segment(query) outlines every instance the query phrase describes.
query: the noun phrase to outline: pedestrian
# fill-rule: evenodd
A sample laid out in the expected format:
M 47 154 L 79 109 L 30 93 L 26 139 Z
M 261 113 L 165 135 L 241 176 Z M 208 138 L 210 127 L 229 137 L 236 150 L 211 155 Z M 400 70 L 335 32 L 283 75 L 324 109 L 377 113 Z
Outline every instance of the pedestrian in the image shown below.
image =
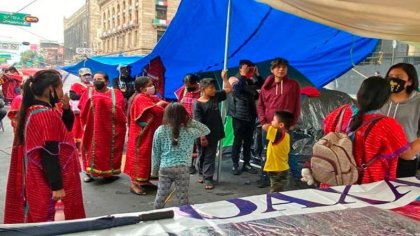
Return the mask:
M 71 133 L 71 129 L 74 117 L 69 104 L 69 97 L 63 94 L 63 86 L 60 73 L 55 70 L 41 70 L 36 73 L 25 82 L 21 109 L 19 115 L 18 125 L 12 151 L 6 195 L 5 216 L 4 223 L 30 223 L 50 221 L 54 221 L 54 208 L 56 201 L 61 200 L 65 207 L 64 212 L 66 220 L 77 219 L 85 217 L 79 171 L 79 166 L 76 147 Z
M 79 103 L 79 101 L 83 93 L 87 91 L 89 87 L 92 87 L 91 81 L 92 79 L 92 73 L 90 69 L 88 68 L 80 68 L 79 71 L 79 75 L 80 81 L 78 81 L 72 84 L 70 89 L 69 91 L 71 102 L 71 106 L 75 117 L 75 121 L 73 125 L 72 131 L 76 144 L 77 147 L 80 148 L 80 144 L 83 136 L 83 128 L 80 121 L 80 111 L 78 107 Z
M 135 93 L 135 79 L 131 74 L 131 66 L 129 65 L 120 65 L 119 67 L 118 65 L 119 76 L 113 79 L 112 83 L 113 81 L 112 87 L 115 89 L 120 90 L 123 94 L 126 101 Z
M 267 158 L 264 167 L 264 171 L 267 172 L 270 179 L 270 192 L 279 192 L 283 191 L 288 181 L 289 171 L 288 157 L 290 150 L 290 137 L 288 131 L 293 121 L 293 114 L 289 112 L 280 111 L 275 113 L 271 124 L 264 124 L 263 129 L 267 134 L 266 138 L 268 142 L 267 153 Z
M 22 83 L 23 78 L 15 67 L 12 66 L 8 68 L 0 79 L 1 81 L 3 94 L 4 94 L 6 104 L 10 104 L 14 98 L 20 94 L 20 87 Z
M 201 94 L 199 83 L 199 76 L 195 74 L 187 74 L 184 78 L 184 85 L 179 88 L 175 93 L 176 96 L 178 100 L 185 108 L 190 116 L 191 117 L 193 117 L 193 104 L 200 98 Z M 197 155 L 197 149 L 196 145 L 194 145 L 192 157 L 191 165 L 189 169 L 190 174 L 194 174 L 197 172 L 195 166 L 195 162 Z
M 262 125 L 269 123 L 273 119 L 275 111 L 286 111 L 293 114 L 293 121 L 291 127 L 295 126 L 299 119 L 301 110 L 300 91 L 300 87 L 298 82 L 288 77 L 288 60 L 281 58 L 275 58 L 271 63 L 271 69 L 272 75 L 267 77 L 261 89 L 257 106 L 258 119 Z M 261 171 L 260 174 L 260 179 L 258 187 L 265 187 L 269 185 L 269 182 L 267 174 Z M 266 149 L 264 148 L 262 153 L 263 167 L 266 157 Z M 265 147 L 267 145 L 266 134 L 262 133 L 263 141 Z
M 153 139 L 152 170 L 152 175 L 159 176 L 158 191 L 155 199 L 154 208 L 157 209 L 163 208 L 170 192 L 172 183 L 175 183 L 175 192 L 179 201 L 179 205 L 184 205 L 188 204 L 188 193 L 190 177 L 189 174 L 189 167 L 191 164 L 191 155 L 193 150 L 194 140 L 202 136 L 209 134 L 210 130 L 203 124 L 197 121 L 191 119 L 186 109 L 179 103 L 171 103 L 165 110 L 163 121 L 163 125 L 158 128 L 155 133 Z
M 353 142 L 353 153 L 357 167 L 361 167 L 364 164 L 370 164 L 363 168 L 363 173 L 362 178 L 358 182 L 362 184 L 385 180 L 391 180 L 397 178 L 397 167 L 398 159 L 412 160 L 414 156 L 420 152 L 420 137 L 410 143 L 408 142 L 402 126 L 393 118 L 382 115 L 379 109 L 388 101 L 391 94 L 391 87 L 389 81 L 376 77 L 371 77 L 363 81 L 357 95 L 358 106 L 350 105 L 343 105 L 327 115 L 324 121 L 324 134 L 337 131 L 337 119 L 343 109 L 342 127 L 338 127 L 339 131 L 348 133 Z M 378 119 L 368 132 L 369 124 L 373 119 Z M 308 177 L 304 177 L 303 181 L 307 181 Z M 327 187 L 324 184 L 320 187 Z
M 214 79 L 206 78 L 201 80 L 200 84 L 202 95 L 196 102 L 194 108 L 194 119 L 206 125 L 211 131 L 208 135 L 204 135 L 200 137 L 200 141 L 198 142 L 199 158 L 197 163 L 197 167 L 199 175 L 198 182 L 201 183 L 205 183 L 205 189 L 209 190 L 214 188 L 213 176 L 215 171 L 215 161 L 218 143 L 219 140 L 225 136 L 223 123 L 219 108 L 219 104 L 226 99 L 227 96 L 232 90 L 231 86 L 227 79 L 227 71 L 223 70 L 221 74 L 223 81 L 223 90 L 219 91 L 216 91 L 216 82 Z
M 386 77 L 389 81 L 391 85 L 391 95 L 389 100 L 381 109 L 381 113 L 390 117 L 394 118 L 403 126 L 408 142 L 411 142 L 420 136 L 420 93 L 418 89 L 419 83 L 417 71 L 413 65 L 406 63 L 399 63 L 390 67 L 386 75 Z M 397 176 L 399 178 L 415 176 L 419 162 L 419 156 L 413 160 L 398 159 Z
M 147 194 L 147 188 L 152 189 L 156 189 L 156 186 L 150 183 L 151 173 L 151 166 L 152 150 L 153 136 L 157 128 L 161 125 L 164 112 L 164 108 L 168 103 L 155 96 L 155 88 L 150 77 L 142 76 L 135 79 L 135 88 L 137 93 L 132 102 L 130 109 L 130 122 L 125 166 L 124 171 L 131 179 L 131 186 L 130 190 L 133 194 L 142 195 Z
M 17 126 L 18 114 L 21 106 L 22 100 L 22 95 L 18 95 L 13 99 L 8 112 L 7 115 L 10 120 L 11 120 L 11 124 L 14 131 L 15 133 Z M 23 91 L 22 92 L 23 94 Z
M 81 125 L 85 128 L 81 144 L 83 168 L 87 176 L 83 178 L 84 182 L 91 182 L 95 180 L 92 177 L 102 177 L 111 180 L 117 175 L 121 173 L 121 163 L 125 140 L 126 130 L 125 102 L 122 93 L 118 90 L 108 88 L 109 83 L 109 79 L 107 74 L 103 72 L 98 72 L 94 74 L 93 80 L 94 88 L 91 87 L 81 96 L 79 104 Z
M 250 165 L 251 155 L 251 148 L 253 141 L 253 136 L 256 124 L 255 123 L 257 117 L 256 102 L 258 98 L 258 91 L 262 84 L 262 78 L 259 74 L 258 69 L 250 60 L 240 60 L 239 71 L 236 75 L 229 78 L 229 83 L 231 84 L 233 92 L 228 97 L 228 114 L 232 117 L 232 121 L 234 134 L 234 141 L 232 147 L 232 152 L 231 156 L 233 165 L 232 168 L 232 173 L 235 175 L 239 175 L 242 170 L 256 175 L 257 171 Z M 242 150 L 243 160 L 244 162 L 240 171 L 239 167 L 239 162 L 241 151 Z

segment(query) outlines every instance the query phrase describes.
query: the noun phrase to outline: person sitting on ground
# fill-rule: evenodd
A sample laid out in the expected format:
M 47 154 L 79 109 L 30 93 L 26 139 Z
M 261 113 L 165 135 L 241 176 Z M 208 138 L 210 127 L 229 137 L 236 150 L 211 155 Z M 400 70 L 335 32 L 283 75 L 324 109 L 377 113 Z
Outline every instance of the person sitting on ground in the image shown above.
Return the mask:
M 353 153 L 357 166 L 361 166 L 364 163 L 369 163 L 372 159 L 377 158 L 364 171 L 363 175 L 359 183 L 369 183 L 379 181 L 386 179 L 395 179 L 398 161 L 398 157 L 407 160 L 411 160 L 416 154 L 420 152 L 420 138 L 415 139 L 412 143 L 408 143 L 403 128 L 394 118 L 386 117 L 381 114 L 379 109 L 388 101 L 391 94 L 391 89 L 389 81 L 376 77 L 370 77 L 363 82 L 357 94 L 357 98 L 358 106 L 348 105 L 343 105 L 332 112 L 324 119 L 324 134 L 336 131 L 336 121 L 342 109 L 345 109 L 342 121 L 342 127 L 338 127 L 340 131 L 348 133 L 353 141 Z M 373 126 L 365 138 L 365 133 L 369 125 L 365 125 L 371 120 L 380 118 Z M 308 181 L 312 176 L 303 173 L 308 170 L 305 167 L 302 171 L 303 181 Z
M 203 124 L 197 121 L 191 119 L 183 105 L 179 103 L 171 103 L 165 110 L 163 124 L 156 131 L 153 138 L 152 167 L 152 176 L 159 176 L 158 190 L 154 205 L 155 209 L 163 208 L 170 191 L 172 183 L 175 182 L 175 189 L 177 197 L 180 202 L 180 206 L 188 204 L 188 192 L 190 176 L 188 167 L 190 166 L 191 159 L 189 158 L 193 149 L 194 140 L 202 136 L 209 134 L 210 130 Z
M 227 71 L 225 70 L 221 73 L 224 84 L 223 90 L 219 91 L 216 91 L 216 80 L 209 78 L 201 79 L 200 84 L 202 95 L 196 102 L 194 108 L 194 119 L 206 125 L 211 130 L 210 134 L 201 136 L 198 143 L 199 155 L 197 165 L 199 176 L 198 183 L 205 183 L 205 189 L 209 190 L 214 188 L 213 176 L 215 171 L 215 161 L 218 143 L 220 139 L 224 138 L 225 134 L 222 119 L 219 108 L 219 104 L 227 98 L 227 94 L 231 92 L 232 90 L 231 86 L 227 79 Z
M 289 171 L 288 157 L 290 150 L 290 137 L 287 132 L 293 122 L 293 114 L 289 112 L 282 111 L 278 112 L 275 112 L 271 125 L 265 123 L 262 128 L 267 134 L 266 138 L 268 142 L 267 153 L 267 158 L 264 167 L 264 171 L 268 173 L 270 180 L 270 186 L 271 184 L 270 192 L 279 192 L 283 191 L 288 181 Z

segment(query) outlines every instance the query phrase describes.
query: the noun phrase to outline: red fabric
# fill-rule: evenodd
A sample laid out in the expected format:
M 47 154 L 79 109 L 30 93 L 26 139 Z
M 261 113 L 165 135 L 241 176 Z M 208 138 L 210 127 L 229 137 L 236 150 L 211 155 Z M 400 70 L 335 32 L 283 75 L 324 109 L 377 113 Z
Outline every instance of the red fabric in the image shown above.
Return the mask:
M 276 111 L 286 111 L 290 112 L 294 114 L 294 118 L 293 125 L 296 124 L 299 118 L 301 105 L 300 98 L 300 87 L 298 82 L 294 80 L 290 79 L 286 77 L 282 79 L 283 83 L 283 87 L 280 83 L 275 83 L 274 76 L 270 75 L 265 81 L 263 86 L 262 86 L 257 106 L 258 117 L 261 124 L 266 124 L 271 122 Z
M 83 128 L 81 124 L 80 118 L 80 114 L 75 113 L 74 116 L 74 121 L 72 129 L 73 136 L 76 142 L 81 142 L 83 135 Z M 70 89 L 70 90 L 77 94 L 81 96 L 90 86 L 87 85 L 80 82 L 77 82 L 73 84 L 72 85 Z
M 164 111 L 164 109 L 156 104 L 155 100 L 149 96 L 144 94 L 138 94 L 134 99 L 130 108 L 130 125 L 127 149 L 126 161 L 124 171 L 128 175 L 129 175 L 132 181 L 143 182 L 149 180 L 151 171 L 151 159 L 153 136 L 156 129 L 161 125 Z M 139 126 L 138 122 L 146 122 L 147 124 L 143 129 Z
M 363 136 L 368 125 L 365 125 L 356 132 L 353 144 L 353 150 L 356 162 L 359 167 L 362 163 L 362 155 L 364 149 L 364 153 L 366 162 L 370 160 L 377 155 L 382 156 L 365 170 L 362 183 L 369 183 L 384 180 L 387 174 L 389 173 L 389 179 L 396 179 L 396 169 L 399 155 L 407 150 L 409 145 L 402 127 L 394 118 L 386 117 L 378 121 L 371 130 L 365 142 Z M 342 107 L 340 107 L 327 116 L 324 121 L 324 133 L 326 134 L 335 130 L 334 123 Z M 346 130 L 351 118 L 353 111 L 347 104 L 343 120 L 342 130 Z M 363 122 L 381 115 L 374 113 L 376 114 L 366 114 L 363 118 Z
M 89 91 L 85 92 L 80 99 L 79 107 L 81 111 L 80 116 L 82 127 L 85 127 L 81 145 L 82 151 L 83 167 L 86 172 L 94 176 L 103 176 L 103 177 L 115 175 L 121 173 L 121 163 L 126 131 L 126 126 L 125 103 L 123 95 L 119 90 L 109 89 L 106 93 L 98 92 L 91 87 L 93 97 L 89 98 Z M 114 116 L 112 110 L 112 92 L 114 92 L 116 101 L 115 106 L 115 111 Z M 112 126 L 114 122 L 114 131 Z
M 175 94 L 178 100 L 185 108 L 190 116 L 192 117 L 193 113 L 193 106 L 196 100 L 198 100 L 200 97 L 200 90 L 199 90 L 192 92 L 185 91 L 185 85 L 182 85 L 175 93 Z
M 315 88 L 316 87 L 310 87 L 308 86 L 301 89 L 301 94 L 307 95 L 309 97 L 319 97 L 320 95 L 320 91 Z
M 8 75 L 3 75 L 2 80 L 2 90 L 6 100 L 8 101 L 12 101 L 15 97 L 19 95 L 15 90 L 20 87 L 20 86 L 22 82 L 22 78 L 20 75 L 16 74 L 6 74 Z
M 17 125 L 17 116 L 19 112 L 21 106 L 22 100 L 22 95 L 17 95 L 13 100 L 11 104 L 11 106 L 7 115 L 10 120 L 11 120 L 11 124 L 13 128 L 14 132 L 15 132 Z
M 160 95 L 164 96 L 165 79 L 164 76 L 165 72 L 165 68 L 159 56 L 150 61 L 148 66 L 145 67 L 145 71 L 147 75 L 153 78 L 153 83 L 157 89 Z
M 54 220 L 54 206 L 55 202 L 52 199 L 52 191 L 48 182 L 44 176 L 44 171 L 41 162 L 41 152 L 46 141 L 59 141 L 59 154 L 63 186 L 66 196 L 63 200 L 66 220 L 84 218 L 85 214 L 79 173 L 80 169 L 77 156 L 77 151 L 71 133 L 67 131 L 66 127 L 61 119 L 61 115 L 57 110 L 38 105 L 29 108 L 27 112 L 26 121 L 28 122 L 25 131 L 25 144 L 17 146 L 15 140 L 12 151 L 11 161 L 7 186 L 4 223 L 26 223 L 52 221 Z M 25 206 L 28 211 L 25 215 Z

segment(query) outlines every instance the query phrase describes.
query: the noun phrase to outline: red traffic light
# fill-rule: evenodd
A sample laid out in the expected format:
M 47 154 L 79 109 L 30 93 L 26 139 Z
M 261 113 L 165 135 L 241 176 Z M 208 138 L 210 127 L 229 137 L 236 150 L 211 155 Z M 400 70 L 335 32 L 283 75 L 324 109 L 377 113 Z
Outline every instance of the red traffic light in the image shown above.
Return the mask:
M 39 20 L 37 17 L 33 16 L 25 16 L 24 21 L 30 23 L 37 23 Z

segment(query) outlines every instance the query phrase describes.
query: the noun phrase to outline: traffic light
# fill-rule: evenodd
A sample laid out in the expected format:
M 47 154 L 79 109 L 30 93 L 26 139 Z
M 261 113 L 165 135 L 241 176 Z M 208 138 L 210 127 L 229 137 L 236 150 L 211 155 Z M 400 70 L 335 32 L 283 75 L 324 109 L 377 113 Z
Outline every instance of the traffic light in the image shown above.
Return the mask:
M 24 21 L 30 23 L 37 23 L 39 20 L 37 17 L 33 16 L 25 16 Z

